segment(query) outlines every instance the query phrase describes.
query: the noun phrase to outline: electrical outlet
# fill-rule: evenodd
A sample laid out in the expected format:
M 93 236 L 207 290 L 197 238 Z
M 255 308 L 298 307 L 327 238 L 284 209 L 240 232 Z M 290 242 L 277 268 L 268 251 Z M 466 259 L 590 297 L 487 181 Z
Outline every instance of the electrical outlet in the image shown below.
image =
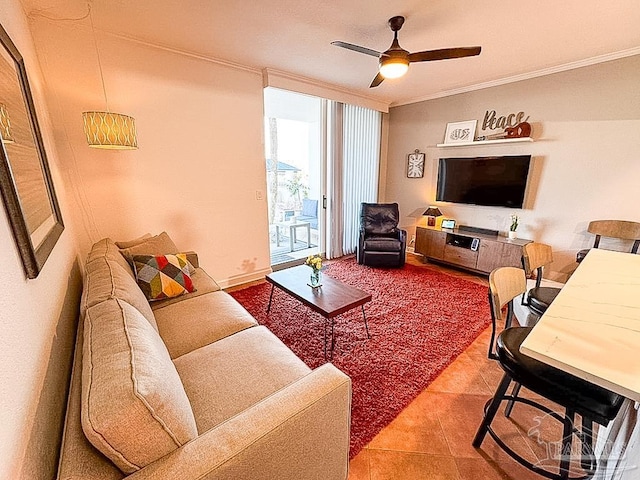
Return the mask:
M 255 193 L 255 197 L 257 201 L 261 201 L 264 199 L 264 195 L 262 190 L 256 190 Z

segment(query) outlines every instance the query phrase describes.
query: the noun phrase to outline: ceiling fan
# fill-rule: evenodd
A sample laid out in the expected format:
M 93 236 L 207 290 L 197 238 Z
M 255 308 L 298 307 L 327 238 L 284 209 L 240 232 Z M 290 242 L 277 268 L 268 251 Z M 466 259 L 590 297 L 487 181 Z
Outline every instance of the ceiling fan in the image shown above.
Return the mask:
M 402 27 L 405 20 L 404 16 L 395 16 L 388 20 L 389 27 L 394 33 L 394 38 L 392 43 L 388 50 L 380 52 L 364 47 L 340 41 L 335 41 L 331 44 L 344 48 L 379 58 L 379 72 L 370 84 L 370 88 L 376 87 L 382 83 L 385 78 L 397 78 L 402 76 L 407 72 L 410 63 L 417 62 L 431 61 L 455 58 L 459 58 L 479 55 L 481 51 L 481 46 L 471 47 L 464 47 L 440 49 L 411 53 L 401 48 L 398 41 L 398 32 Z

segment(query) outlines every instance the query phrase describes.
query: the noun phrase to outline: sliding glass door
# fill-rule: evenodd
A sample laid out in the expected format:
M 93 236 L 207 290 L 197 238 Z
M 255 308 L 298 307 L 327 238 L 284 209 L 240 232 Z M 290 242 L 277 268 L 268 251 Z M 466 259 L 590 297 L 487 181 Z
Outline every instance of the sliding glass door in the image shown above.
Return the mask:
M 267 185 L 271 265 L 286 264 L 323 251 L 324 228 L 322 220 L 322 209 L 324 168 L 323 137 L 323 99 L 272 88 L 266 88 L 264 93 L 265 103 L 265 155 L 267 162 Z
M 374 110 L 273 88 L 265 88 L 265 150 L 268 190 L 271 264 L 285 266 L 299 263 L 310 254 L 320 253 L 332 258 L 354 253 L 358 242 L 360 206 L 362 202 L 376 202 L 380 152 L 381 114 Z

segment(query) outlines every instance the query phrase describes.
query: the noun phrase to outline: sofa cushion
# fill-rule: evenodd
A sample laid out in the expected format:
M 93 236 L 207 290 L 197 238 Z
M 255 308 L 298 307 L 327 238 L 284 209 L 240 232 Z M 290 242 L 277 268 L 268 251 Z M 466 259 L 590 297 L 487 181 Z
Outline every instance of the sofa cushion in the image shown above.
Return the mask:
M 273 393 L 308 374 L 311 370 L 288 348 L 272 333 L 264 325 L 244 330 L 182 356 L 174 360 L 176 367 L 192 406 L 199 432 L 202 433 L 250 407 Z
M 86 436 L 94 446 L 110 459 L 125 473 L 132 473 L 167 454 L 194 438 L 198 435 L 193 413 L 179 376 L 160 337 L 145 318 L 132 306 L 118 299 L 111 299 L 87 309 L 84 324 L 82 391 L 82 426 Z
M 132 265 L 132 259 L 134 255 L 162 255 L 179 253 L 179 251 L 175 244 L 166 232 L 162 232 L 161 234 L 151 237 L 143 242 L 128 248 L 121 250 L 121 254 L 125 257 L 128 262 Z
M 195 297 L 190 298 L 158 310 L 154 312 L 159 332 L 170 354 L 173 359 L 245 329 L 256 326 L 257 322 L 236 300 L 224 291 L 218 291 Z
M 117 298 L 122 299 L 138 310 L 157 331 L 155 318 L 148 301 L 138 286 L 135 280 L 130 274 L 130 269 L 126 261 L 124 267 L 119 263 L 109 260 L 109 256 L 96 257 L 86 265 L 86 269 L 81 304 L 81 315 L 89 308 L 108 299 Z
M 191 278 L 195 291 L 178 297 L 152 302 L 151 307 L 154 312 L 167 306 L 172 304 L 181 302 L 187 299 L 197 297 L 212 292 L 220 290 L 220 286 L 201 268 L 196 268 L 194 272 L 191 276 Z
M 402 244 L 397 238 L 393 238 L 382 236 L 371 236 L 364 239 L 364 251 L 377 251 L 398 252 L 402 250 Z
M 155 255 L 133 255 L 133 262 L 137 283 L 145 296 L 149 301 L 153 301 L 176 297 L 194 291 L 194 287 L 190 275 L 189 263 L 185 254 L 179 254 Z
M 125 258 L 120 252 L 120 250 L 112 240 L 108 238 L 105 238 L 94 244 L 87 258 L 87 265 L 96 260 L 105 258 L 120 265 L 134 279 L 134 274 L 130 266 Z
M 301 211 L 301 215 L 313 218 L 317 217 L 318 213 L 318 200 L 303 199 L 302 209 Z
M 90 443 L 82 429 L 81 418 L 82 378 L 83 358 L 82 351 L 83 347 L 84 329 L 83 322 L 79 322 L 78 327 L 67 407 L 64 430 L 61 443 L 57 480 L 72 480 L 76 479 L 91 480 L 121 480 L 123 476 L 122 472 L 105 456 Z

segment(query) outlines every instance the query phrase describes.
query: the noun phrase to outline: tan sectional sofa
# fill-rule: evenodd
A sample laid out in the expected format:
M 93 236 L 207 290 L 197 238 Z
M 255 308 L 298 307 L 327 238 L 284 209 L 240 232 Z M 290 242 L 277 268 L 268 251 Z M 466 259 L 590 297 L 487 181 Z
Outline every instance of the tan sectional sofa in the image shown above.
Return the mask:
M 71 386 L 58 474 L 59 479 L 346 479 L 348 472 L 351 379 L 328 363 L 312 371 L 264 326 L 259 326 L 254 318 L 200 268 L 194 255 L 188 257 L 196 268 L 192 276 L 196 292 L 150 304 L 137 286 L 133 271 L 115 243 L 106 238 L 93 246 L 87 262 Z

